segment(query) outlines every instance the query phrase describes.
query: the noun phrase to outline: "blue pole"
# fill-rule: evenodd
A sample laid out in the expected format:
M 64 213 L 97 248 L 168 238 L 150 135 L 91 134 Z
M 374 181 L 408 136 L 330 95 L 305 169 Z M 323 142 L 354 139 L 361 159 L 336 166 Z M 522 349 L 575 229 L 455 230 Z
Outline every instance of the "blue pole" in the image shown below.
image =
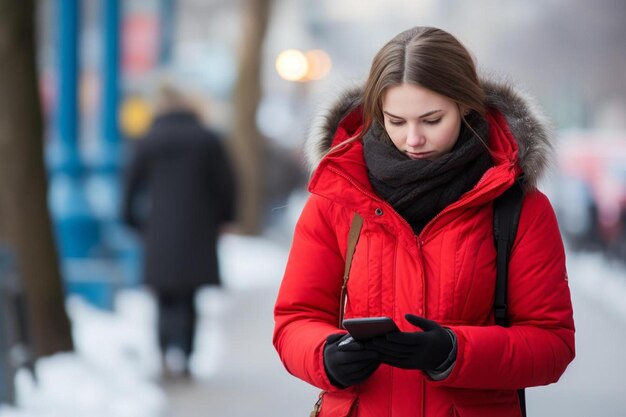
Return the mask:
M 58 91 L 57 124 L 60 143 L 59 167 L 67 173 L 75 176 L 79 174 L 80 168 L 80 159 L 78 149 L 78 92 L 77 88 L 78 72 L 78 39 L 79 5 L 77 0 L 60 0 L 58 11 L 58 46 L 58 67 Z
M 103 57 L 103 97 L 102 136 L 105 146 L 105 160 L 108 167 L 113 169 L 120 164 L 118 156 L 119 150 L 118 108 L 119 100 L 119 58 L 120 52 L 119 41 L 120 15 L 119 0 L 104 0 L 104 34 Z
M 103 19 L 102 26 L 102 64 L 100 74 L 102 81 L 102 93 L 100 127 L 100 135 L 97 148 L 97 155 L 94 161 L 93 170 L 87 181 L 87 190 L 97 211 L 99 219 L 106 230 L 102 230 L 106 234 L 111 224 L 117 222 L 120 202 L 120 196 L 119 171 L 121 167 L 121 152 L 120 133 L 118 125 L 118 112 L 120 97 L 119 81 L 120 49 L 120 0 L 102 0 L 101 6 Z
M 103 33 L 101 77 L 102 81 L 102 93 L 100 127 L 100 135 L 94 161 L 93 170 L 87 181 L 87 185 L 90 190 L 98 190 L 91 194 L 92 202 L 103 227 L 107 228 L 117 221 L 120 201 L 119 182 L 119 175 L 121 151 L 120 134 L 118 124 L 118 112 L 120 96 L 119 86 L 120 40 L 119 34 L 120 22 L 120 0 L 102 0 Z M 107 230 L 102 231 L 107 234 Z
M 51 158 L 52 177 L 50 183 L 49 202 L 54 222 L 61 255 L 64 261 L 70 258 L 87 258 L 99 241 L 99 228 L 86 197 L 82 182 L 83 166 L 80 156 L 79 146 L 78 77 L 79 70 L 78 51 L 80 7 L 79 0 L 58 0 L 58 96 L 56 116 L 56 135 L 50 150 Z

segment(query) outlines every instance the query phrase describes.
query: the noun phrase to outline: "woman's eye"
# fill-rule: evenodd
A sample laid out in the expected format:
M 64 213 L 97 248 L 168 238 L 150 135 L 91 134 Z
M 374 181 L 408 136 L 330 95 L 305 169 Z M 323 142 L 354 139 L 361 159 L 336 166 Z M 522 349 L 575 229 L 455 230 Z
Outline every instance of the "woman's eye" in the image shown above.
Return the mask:
M 441 120 L 441 118 L 437 118 L 439 119 L 429 120 L 424 120 L 424 123 L 431 125 L 434 125 L 440 122 Z
M 389 122 L 391 125 L 398 126 L 403 124 L 404 122 L 405 121 L 397 120 L 389 120 Z

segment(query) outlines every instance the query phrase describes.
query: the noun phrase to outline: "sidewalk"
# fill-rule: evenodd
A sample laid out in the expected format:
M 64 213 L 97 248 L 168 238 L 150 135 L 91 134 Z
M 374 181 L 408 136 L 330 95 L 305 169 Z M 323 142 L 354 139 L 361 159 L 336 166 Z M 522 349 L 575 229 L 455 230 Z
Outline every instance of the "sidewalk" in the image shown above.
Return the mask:
M 228 295 L 229 304 L 219 327 L 222 341 L 219 362 L 214 374 L 210 379 L 191 382 L 166 383 L 164 387 L 170 400 L 170 417 L 211 416 L 246 417 L 254 415 L 280 417 L 307 416 L 317 398 L 318 390 L 289 375 L 282 365 L 271 343 L 273 324 L 272 310 L 275 299 L 277 287 L 249 290 L 237 290 Z

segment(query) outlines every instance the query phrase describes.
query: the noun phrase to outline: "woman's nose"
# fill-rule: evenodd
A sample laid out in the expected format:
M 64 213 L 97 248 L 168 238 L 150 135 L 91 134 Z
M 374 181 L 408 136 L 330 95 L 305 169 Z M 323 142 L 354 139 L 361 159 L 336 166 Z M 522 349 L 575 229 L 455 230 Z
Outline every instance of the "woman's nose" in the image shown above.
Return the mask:
M 427 142 L 421 131 L 415 126 L 409 126 L 407 136 L 407 145 L 414 147 L 418 147 L 422 146 Z

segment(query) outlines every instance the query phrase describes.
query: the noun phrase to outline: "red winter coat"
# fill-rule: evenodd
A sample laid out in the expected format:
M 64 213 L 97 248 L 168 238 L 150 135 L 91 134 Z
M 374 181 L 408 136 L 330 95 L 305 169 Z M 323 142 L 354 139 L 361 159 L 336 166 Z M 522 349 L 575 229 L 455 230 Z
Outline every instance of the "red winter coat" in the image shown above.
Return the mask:
M 548 134 L 536 112 L 525 100 L 507 86 L 485 83 L 489 106 L 490 148 L 495 152 L 494 163 L 476 186 L 440 213 L 416 236 L 407 222 L 373 191 L 368 179 L 360 140 L 320 160 L 310 184 L 311 195 L 296 226 L 293 244 L 275 308 L 274 344 L 288 372 L 325 391 L 319 416 L 400 417 L 486 417 L 521 416 L 516 389 L 556 383 L 574 357 L 574 328 L 563 246 L 554 212 L 546 196 L 535 187 L 549 152 Z M 423 371 L 398 369 L 383 364 L 365 383 L 341 390 L 330 383 L 324 369 L 323 348 L 328 335 L 341 332 L 337 325 L 341 284 L 350 223 L 355 211 L 365 219 L 353 260 L 348 289 L 346 317 L 391 316 L 404 332 L 417 330 L 403 319 L 406 312 L 426 317 L 454 330 L 459 347 L 452 373 L 443 381 L 433 381 Z M 509 187 L 521 170 L 525 173 L 528 187 L 511 256 L 508 292 L 509 329 L 494 325 L 493 311 L 496 264 L 492 224 L 494 199 Z M 353 107 L 359 93 L 348 94 L 326 117 L 321 139 L 316 145 L 321 152 L 353 135 L 361 126 L 360 112 Z

